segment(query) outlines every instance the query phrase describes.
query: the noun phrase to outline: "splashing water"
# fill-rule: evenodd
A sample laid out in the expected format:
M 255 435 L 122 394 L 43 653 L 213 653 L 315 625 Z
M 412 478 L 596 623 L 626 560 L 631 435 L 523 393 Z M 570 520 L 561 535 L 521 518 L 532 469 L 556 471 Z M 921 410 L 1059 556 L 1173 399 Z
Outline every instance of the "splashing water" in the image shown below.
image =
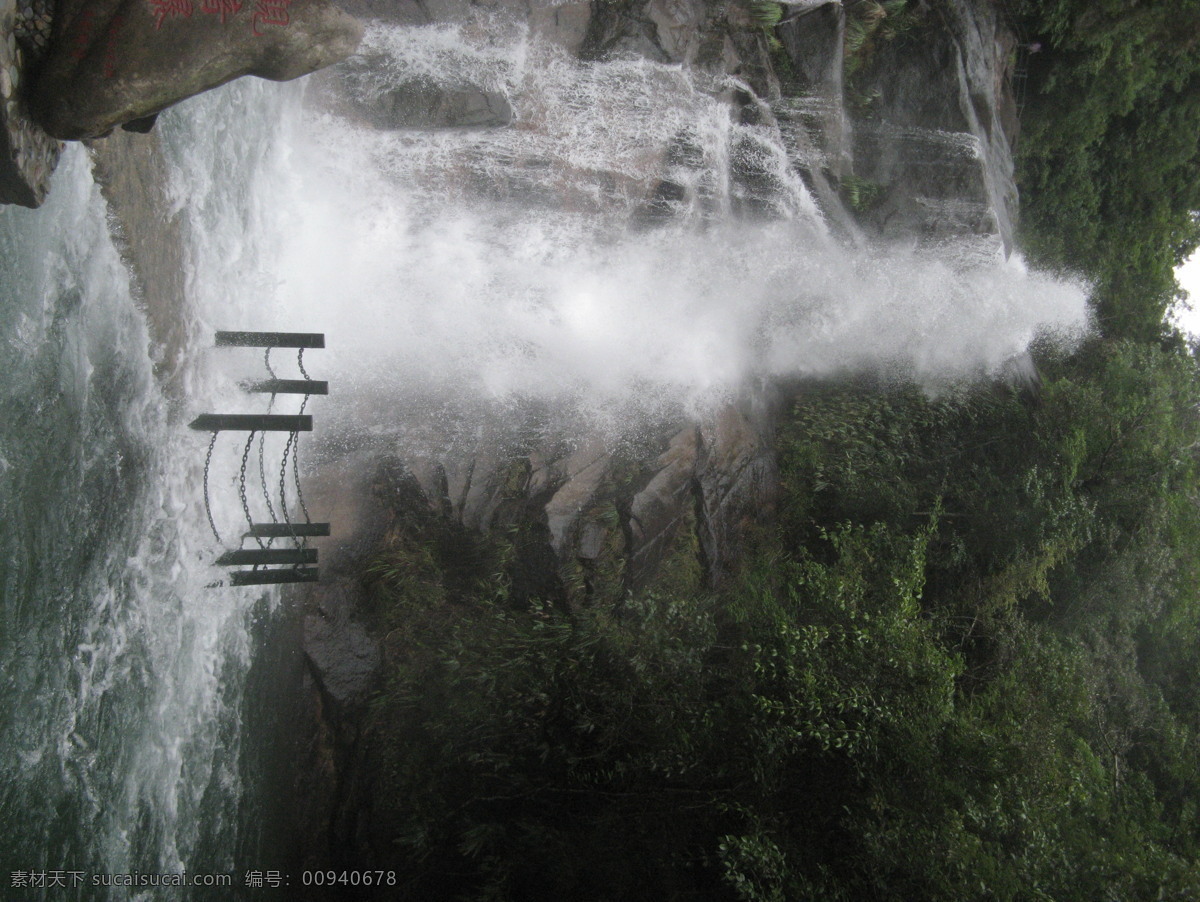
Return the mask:
M 185 429 L 154 376 L 149 335 L 109 230 L 104 201 L 92 179 L 86 150 L 72 145 L 56 173 L 47 205 L 39 211 L 0 210 L 0 238 L 6 264 L 0 278 L 0 340 L 8 354 L 0 395 L 2 471 L 0 475 L 0 569 L 4 587 L 0 658 L 6 701 L 0 723 L 0 820 L 6 840 L 0 847 L 5 874 L 60 872 L 64 898 L 166 899 L 156 890 L 92 890 L 92 876 L 233 871 L 246 785 L 242 756 L 242 692 L 254 647 L 250 626 L 262 594 L 208 587 L 219 575 L 199 500 L 204 438 Z M 180 378 L 192 406 L 218 405 L 235 393 L 225 376 L 192 346 Z M 247 149 L 211 141 L 170 157 L 177 179 L 211 173 L 232 149 L 256 171 Z M 225 270 L 205 276 L 194 271 L 193 293 L 207 317 L 238 320 L 237 301 L 219 287 Z M 190 215 L 216 221 L 231 209 L 229 195 L 213 190 L 198 196 Z M 237 86 L 217 101 L 227 107 L 249 104 L 260 114 L 273 108 L 261 90 Z M 215 497 L 217 519 L 236 524 L 242 514 L 227 491 Z M 164 116 L 165 138 L 189 131 L 187 110 Z M 248 130 L 238 142 L 270 148 L 270 129 Z M 248 258 L 258 250 L 244 240 Z
M 337 368 L 352 384 L 384 384 L 400 396 L 442 390 L 473 398 L 538 397 L 609 407 L 700 410 L 751 380 L 881 367 L 929 383 L 995 374 L 1040 334 L 1077 338 L 1087 322 L 1083 288 L 1025 271 L 1019 260 L 979 259 L 977 241 L 930 250 L 901 247 L 848 248 L 833 239 L 803 182 L 789 168 L 782 138 L 774 127 L 737 125 L 719 94 L 732 82 L 702 83 L 693 71 L 638 60 L 586 65 L 516 29 L 477 24 L 431 28 L 376 27 L 343 82 L 366 108 L 408 85 L 450 93 L 476 89 L 501 96 L 513 112 L 508 126 L 477 129 L 387 129 L 351 122 L 352 115 L 291 108 L 291 150 L 272 199 L 279 238 L 278 292 L 303 321 L 325 321 Z M 682 186 L 671 217 L 650 229 L 639 224 L 638 211 L 664 171 Z M 770 188 L 769 219 L 733 216 L 764 183 Z M 751 184 L 737 176 L 749 167 L 759 177 Z

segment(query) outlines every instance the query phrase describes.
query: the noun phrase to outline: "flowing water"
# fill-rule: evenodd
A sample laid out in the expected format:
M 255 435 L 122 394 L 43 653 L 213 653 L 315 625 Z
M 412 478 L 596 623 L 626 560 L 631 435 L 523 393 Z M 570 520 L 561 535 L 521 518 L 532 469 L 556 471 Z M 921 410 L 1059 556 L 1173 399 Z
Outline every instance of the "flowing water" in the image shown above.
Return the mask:
M 868 247 L 839 243 L 789 162 L 782 137 L 768 126 L 737 125 L 720 95 L 740 86 L 706 83 L 686 70 L 639 61 L 581 64 L 514 27 L 481 21 L 458 27 L 376 28 L 341 80 L 357 99 L 306 106 L 296 85 L 235 84 L 189 102 L 162 118 L 175 210 L 186 222 L 188 346 L 180 379 L 184 402 L 171 403 L 155 380 L 146 328 L 106 225 L 105 209 L 81 147 L 68 152 L 44 210 L 0 212 L 0 345 L 7 355 L 0 392 L 0 530 L 4 602 L 0 657 L 6 699 L 0 719 L 1 880 L 20 872 L 62 872 L 69 886 L 76 874 L 242 872 L 263 862 L 245 712 L 266 701 L 245 696 L 247 672 L 256 653 L 255 623 L 277 604 L 268 593 L 222 586 L 211 562 L 218 549 L 201 505 L 205 438 L 184 425 L 204 410 L 252 409 L 234 384 L 259 364 L 251 355 L 206 351 L 213 328 L 325 331 L 330 349 L 307 358 L 314 377 L 331 379 L 335 404 L 365 430 L 402 430 L 405 405 L 432 394 L 483 407 L 546 399 L 609 419 L 697 414 L 749 382 L 878 367 L 932 384 L 996 373 L 1040 334 L 1077 335 L 1085 320 L 1082 291 L 969 248 Z M 484 91 L 512 109 L 508 126 L 471 129 L 388 129 L 369 124 L 363 110 L 412 84 L 443 92 Z M 234 489 L 241 447 L 220 444 L 213 466 L 214 522 L 234 535 L 242 515 Z M 29 892 L 21 898 L 180 898 L 179 891 L 85 887 Z M 667 212 L 649 224 L 639 213 L 664 172 L 678 187 Z
M 83 149 L 73 145 L 56 175 L 48 204 L 37 212 L 8 208 L 0 214 L 0 238 L 5 266 L 0 294 L 0 344 L 7 358 L 0 390 L 0 526 L 4 603 L 0 656 L 5 702 L 0 720 L 0 816 L 4 881 L 22 898 L 170 898 L 172 891 L 106 888 L 110 875 L 235 871 L 239 824 L 243 823 L 242 687 L 252 653 L 252 619 L 270 602 L 247 590 L 205 587 L 220 576 L 211 564 L 216 547 L 198 503 L 205 439 L 183 428 L 180 417 L 235 394 L 230 373 L 193 348 L 181 380 L 188 401 L 174 410 L 153 375 L 148 333 L 106 222 L 106 212 Z M 199 318 L 237 319 L 242 296 L 219 297 L 222 277 L 246 277 L 233 262 L 223 275 L 193 273 L 192 300 Z M 225 145 L 172 156 L 177 184 L 189 190 L 236 148 Z M 205 217 L 233 215 L 228 195 L 209 187 L 192 209 L 193 259 L 198 264 Z M 257 116 L 273 109 L 260 90 L 238 88 L 222 100 L 226 109 L 253 102 Z M 215 498 L 216 517 L 236 525 L 241 514 L 227 492 Z M 189 121 L 185 113 L 163 126 L 186 141 Z M 228 472 L 235 449 L 222 449 L 214 467 Z M 257 164 L 240 151 L 248 177 Z M 262 128 L 248 146 L 270 139 Z

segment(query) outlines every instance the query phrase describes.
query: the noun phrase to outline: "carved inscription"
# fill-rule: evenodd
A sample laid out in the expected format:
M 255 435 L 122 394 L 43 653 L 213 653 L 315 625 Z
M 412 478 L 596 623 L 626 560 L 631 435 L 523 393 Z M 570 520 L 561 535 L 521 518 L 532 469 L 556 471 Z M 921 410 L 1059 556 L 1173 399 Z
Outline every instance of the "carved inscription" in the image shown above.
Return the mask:
M 193 12 L 192 0 L 148 0 L 153 15 L 155 19 L 155 29 L 159 30 L 167 19 L 183 18 L 190 18 Z
M 287 26 L 290 20 L 288 8 L 294 0 L 257 0 L 251 23 L 253 34 L 260 37 L 265 33 L 259 29 L 264 26 Z M 150 11 L 154 18 L 156 31 L 160 29 L 167 20 L 190 18 L 195 10 L 194 0 L 147 0 Z M 199 0 L 199 11 L 204 14 L 217 16 L 223 24 L 243 9 L 244 0 Z M 81 37 L 80 42 L 87 42 Z
M 252 24 L 253 32 L 256 36 L 262 36 L 263 32 L 259 31 L 259 25 L 285 26 L 290 22 L 288 10 L 292 0 L 257 0 L 255 12 Z
M 81 60 L 86 56 L 88 48 L 92 41 L 95 24 L 95 16 L 91 9 L 85 8 L 80 14 L 77 21 L 77 30 L 71 44 L 71 55 L 74 59 Z
M 229 18 L 237 14 L 242 8 L 244 4 L 241 0 L 202 0 L 201 5 L 201 11 L 207 14 L 218 15 L 222 24 L 226 23 Z
M 104 51 L 102 61 L 102 70 L 105 78 L 112 78 L 116 73 L 119 45 L 117 39 L 117 32 L 125 21 L 123 16 L 117 15 L 111 21 L 106 33 Z

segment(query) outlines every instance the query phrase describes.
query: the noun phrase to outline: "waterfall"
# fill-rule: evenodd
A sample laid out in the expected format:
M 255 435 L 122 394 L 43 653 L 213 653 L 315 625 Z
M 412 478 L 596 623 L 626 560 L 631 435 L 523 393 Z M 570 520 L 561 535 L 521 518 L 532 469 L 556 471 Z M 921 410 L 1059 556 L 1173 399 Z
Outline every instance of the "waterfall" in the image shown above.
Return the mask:
M 850 246 L 835 239 L 803 182 L 792 169 L 778 127 L 735 122 L 725 96 L 746 86 L 642 59 L 585 64 L 513 27 L 479 22 L 461 26 L 371 28 L 361 55 L 347 66 L 335 100 L 294 112 L 300 121 L 275 203 L 284 237 L 276 278 L 290 305 L 310 318 L 331 310 L 330 345 L 344 379 L 397 397 L 447 390 L 471 398 L 550 397 L 610 409 L 701 410 L 750 380 L 792 376 L 813 377 L 877 367 L 932 384 L 996 374 L 1039 334 L 1077 335 L 1087 319 L 1082 288 L 1025 270 L 1019 259 L 980 258 L 977 240 L 920 249 L 910 246 Z M 379 111 L 414 89 L 445 98 L 473 91 L 500 99 L 512 121 L 490 128 L 381 128 Z M 646 225 L 639 215 L 663 173 L 679 187 L 668 215 Z
M 149 341 L 81 147 L 67 153 L 44 210 L 0 212 L 5 261 L 0 332 L 9 361 L 0 391 L 0 529 L 3 540 L 4 624 L 0 647 L 6 702 L 0 722 L 4 870 L 103 873 L 244 870 L 247 773 L 242 758 L 245 677 L 254 655 L 253 621 L 276 603 L 269 593 L 220 586 L 201 498 L 204 438 L 182 427 L 198 411 L 241 406 L 235 381 L 258 361 L 205 350 L 215 328 L 325 331 L 329 348 L 319 365 L 346 429 L 400 430 L 407 406 L 434 397 L 487 408 L 530 399 L 586 410 L 610 422 L 701 413 L 748 382 L 878 368 L 933 384 L 995 374 L 1040 335 L 1076 336 L 1086 323 L 1084 291 L 1001 258 L 980 261 L 976 248 L 848 245 L 839 241 L 790 161 L 777 126 L 735 122 L 726 98 L 746 86 L 643 60 L 583 64 L 515 27 L 481 19 L 459 26 L 373 28 L 362 53 L 311 103 L 295 85 L 232 84 L 165 114 L 159 127 L 169 163 L 174 210 L 186 223 L 188 349 L 180 378 L 186 410 L 175 409 L 154 379 Z M 476 128 L 385 128 L 371 118 L 409 89 L 494 102 Z M 222 447 L 215 465 L 215 519 L 237 527 L 237 448 Z M 675 186 L 648 218 L 656 188 L 664 178 Z

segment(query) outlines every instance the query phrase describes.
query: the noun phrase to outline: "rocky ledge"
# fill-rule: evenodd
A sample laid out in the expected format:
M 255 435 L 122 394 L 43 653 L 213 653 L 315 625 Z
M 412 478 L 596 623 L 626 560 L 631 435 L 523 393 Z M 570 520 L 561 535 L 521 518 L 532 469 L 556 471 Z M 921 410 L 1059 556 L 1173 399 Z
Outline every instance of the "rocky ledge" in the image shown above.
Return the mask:
M 28 73 L 35 65 L 47 46 L 51 12 L 48 4 L 0 0 L 0 154 L 0 202 L 35 208 L 42 203 L 48 190 L 50 177 L 57 163 L 61 149 L 61 143 L 50 136 L 30 117 L 24 98 L 24 89 Z
M 160 111 L 184 99 L 248 74 L 279 81 L 294 79 L 341 60 L 353 52 L 363 34 L 360 23 L 328 0 L 262 0 L 255 4 L 239 0 L 91 0 L 0 0 L 0 201 L 36 207 L 44 200 L 61 148 L 59 141 L 106 137 L 117 125 L 134 132 L 148 132 Z

